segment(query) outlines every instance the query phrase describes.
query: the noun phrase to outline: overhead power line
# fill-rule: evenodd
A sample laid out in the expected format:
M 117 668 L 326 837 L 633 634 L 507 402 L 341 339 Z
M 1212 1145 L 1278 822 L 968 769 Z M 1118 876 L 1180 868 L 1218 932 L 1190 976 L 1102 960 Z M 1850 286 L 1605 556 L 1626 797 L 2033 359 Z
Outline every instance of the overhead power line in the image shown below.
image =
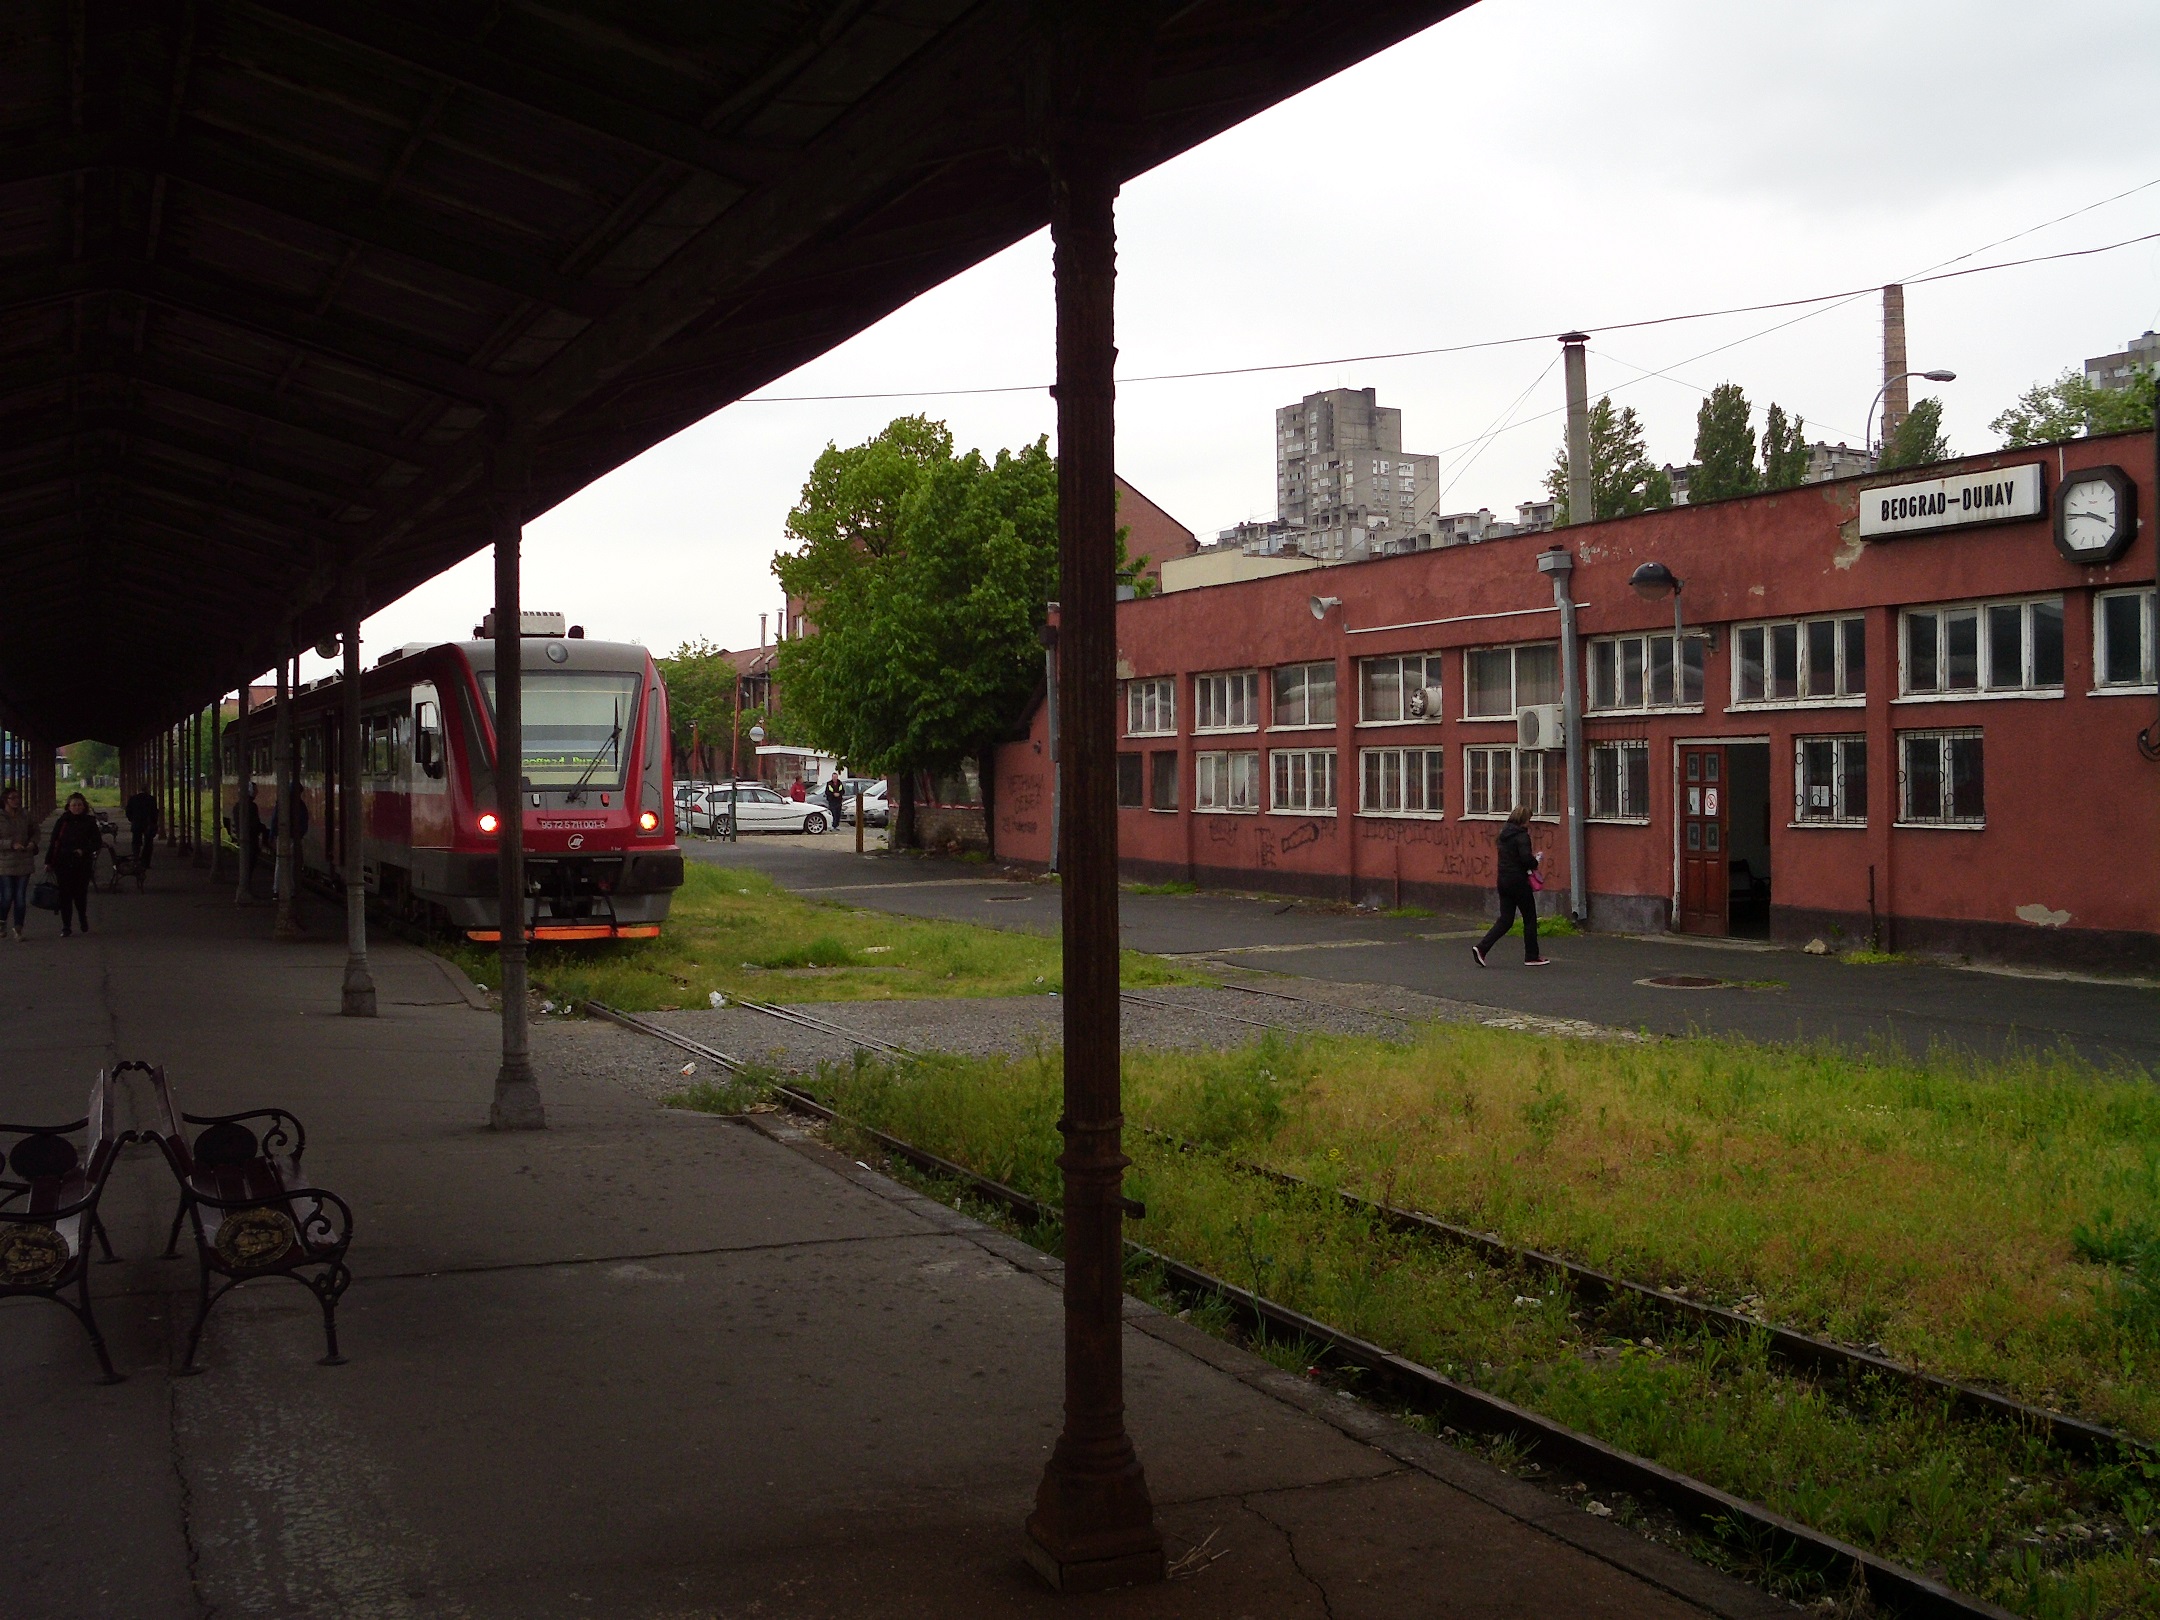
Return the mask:
M 1827 293 L 1617 322 L 1571 327 L 1466 343 L 1285 362 L 1142 375 L 1117 379 L 1120 386 L 1208 379 L 1451 355 L 1538 342 L 1557 341 L 1565 332 L 1579 330 L 1592 335 L 1742 315 L 1849 302 L 1879 292 L 1881 283 Z M 803 395 L 750 395 L 738 403 L 756 404 L 868 401 L 996 395 L 1046 392 L 1051 384 L 1028 384 Z M 1920 285 L 2057 261 L 2096 256 L 2160 239 L 2160 230 L 2101 245 L 1952 270 L 1940 269 L 1903 278 L 1903 285 Z M 1733 340 L 1678 364 L 1685 365 L 1795 323 L 1783 322 L 1764 331 Z M 1987 245 L 1998 246 L 2104 204 L 2096 203 Z M 2126 196 L 2160 183 L 2157 179 L 2118 195 Z M 1972 254 L 1966 253 L 1941 264 L 1955 264 Z

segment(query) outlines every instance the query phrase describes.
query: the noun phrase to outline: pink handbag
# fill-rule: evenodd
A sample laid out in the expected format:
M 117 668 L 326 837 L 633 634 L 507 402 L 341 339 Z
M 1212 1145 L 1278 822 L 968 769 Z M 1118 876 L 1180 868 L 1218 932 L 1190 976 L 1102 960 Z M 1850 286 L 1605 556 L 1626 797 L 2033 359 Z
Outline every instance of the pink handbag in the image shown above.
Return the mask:
M 1535 892 L 1542 892 L 1546 887 L 1538 871 L 1534 870 L 1528 874 L 1529 887 Z

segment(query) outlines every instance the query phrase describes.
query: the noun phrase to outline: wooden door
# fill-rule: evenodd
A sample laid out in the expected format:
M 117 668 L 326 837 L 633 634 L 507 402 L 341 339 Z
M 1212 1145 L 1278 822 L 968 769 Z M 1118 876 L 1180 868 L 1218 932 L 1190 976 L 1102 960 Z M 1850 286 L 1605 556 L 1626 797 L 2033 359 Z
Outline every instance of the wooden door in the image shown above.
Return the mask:
M 1679 839 L 1681 877 L 1678 931 L 1722 936 L 1729 932 L 1728 810 L 1723 747 L 1682 745 L 1677 835 Z

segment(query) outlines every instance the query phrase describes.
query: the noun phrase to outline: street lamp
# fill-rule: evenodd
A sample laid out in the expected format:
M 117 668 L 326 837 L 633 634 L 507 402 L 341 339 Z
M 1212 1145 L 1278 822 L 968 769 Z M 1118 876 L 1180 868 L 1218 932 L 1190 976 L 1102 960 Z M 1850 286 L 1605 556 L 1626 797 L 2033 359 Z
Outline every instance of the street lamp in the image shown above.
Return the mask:
M 1864 450 L 1874 453 L 1873 424 L 1875 413 L 1891 385 L 1915 377 L 1939 383 L 1955 382 L 1957 375 L 1954 371 L 1946 369 L 1933 369 L 1921 371 L 1910 371 L 1886 380 L 1871 403 L 1863 443 Z
M 1682 636 L 1681 599 L 1684 583 L 1663 562 L 1651 561 L 1639 565 L 1630 576 L 1629 587 L 1643 600 L 1654 603 L 1668 594 L 1672 599 L 1674 622 L 1674 657 L 1677 672 Z
M 730 812 L 728 837 L 730 842 L 739 842 L 739 773 L 731 776 L 729 787 L 730 793 Z M 748 734 L 754 746 L 762 744 L 768 734 L 762 724 L 753 722 Z

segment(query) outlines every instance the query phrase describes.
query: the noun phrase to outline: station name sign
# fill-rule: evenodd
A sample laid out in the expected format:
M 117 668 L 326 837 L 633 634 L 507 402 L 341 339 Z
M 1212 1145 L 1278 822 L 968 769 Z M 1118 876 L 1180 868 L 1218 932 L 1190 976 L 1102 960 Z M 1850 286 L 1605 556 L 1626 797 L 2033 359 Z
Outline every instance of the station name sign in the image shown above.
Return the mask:
M 2037 462 L 2023 465 L 1866 489 L 1860 493 L 1860 534 L 1863 539 L 1888 537 L 2039 517 L 2047 511 L 2043 469 Z

